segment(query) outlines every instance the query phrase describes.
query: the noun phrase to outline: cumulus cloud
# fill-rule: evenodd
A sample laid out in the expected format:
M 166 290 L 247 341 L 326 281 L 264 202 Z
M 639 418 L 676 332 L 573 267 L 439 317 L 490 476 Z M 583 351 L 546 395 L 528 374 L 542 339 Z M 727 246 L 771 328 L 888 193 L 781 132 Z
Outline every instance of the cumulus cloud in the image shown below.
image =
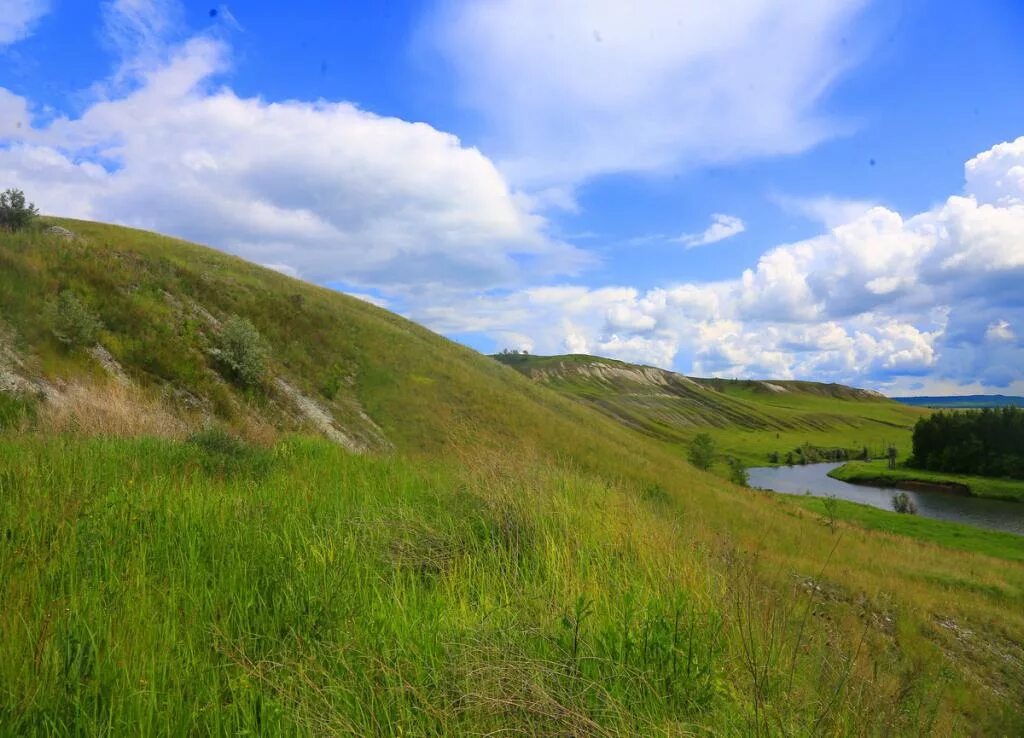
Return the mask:
M 800 197 L 788 195 L 776 194 L 771 197 L 784 211 L 807 218 L 830 228 L 839 226 L 857 219 L 878 204 L 872 201 L 846 198 L 840 198 L 827 195 L 812 197 Z
M 5 0 L 3 8 L 0 12 L 0 48 L 15 43 L 30 35 L 36 22 L 50 10 L 50 0 Z
M 893 389 L 921 383 L 948 391 L 952 385 L 1024 388 L 1024 348 L 1013 328 L 1024 320 L 1024 191 L 1018 190 L 1018 169 L 1024 159 L 1024 139 L 993 147 L 966 163 L 966 189 L 931 210 L 906 216 L 878 205 L 814 238 L 773 248 L 736 278 L 715 282 L 675 284 L 643 291 L 624 287 L 593 289 L 569 286 L 514 292 L 474 303 L 487 305 L 488 323 L 530 335 L 541 352 L 569 346 L 692 372 L 729 376 L 809 377 Z M 429 310 L 418 313 L 427 323 L 433 321 Z
M 717 213 L 712 215 L 712 223 L 702 233 L 685 234 L 673 240 L 683 244 L 687 249 L 718 242 L 727 239 L 744 232 L 746 228 L 744 222 L 738 217 L 730 215 Z
M 800 0 L 736 0 L 713 3 L 656 0 L 629 4 L 618 0 L 457 0 L 443 4 L 426 33 L 456 69 L 465 100 L 485 114 L 494 132 L 494 144 L 502 153 L 502 165 L 518 182 L 577 182 L 594 175 L 630 171 L 650 171 L 801 151 L 836 133 L 840 126 L 819 114 L 815 108 L 838 76 L 858 60 L 855 20 L 865 0 L 807 3 Z
M 4 128 L 0 157 L 0 180 L 18 182 L 46 212 L 135 225 L 215 245 L 254 261 L 316 281 L 393 288 L 434 285 L 487 288 L 576 271 L 589 260 L 583 252 L 548 235 L 545 221 L 480 151 L 427 124 L 376 115 L 347 102 L 275 102 L 239 96 L 227 87 L 214 87 L 217 76 L 228 68 L 229 49 L 221 41 L 201 36 L 161 49 L 171 4 L 149 0 L 119 0 L 108 7 L 108 25 L 129 49 L 130 90 L 118 85 L 98 90 L 101 97 L 76 118 L 60 118 L 43 127 Z M 24 119 L 27 102 L 0 89 L 0 107 Z

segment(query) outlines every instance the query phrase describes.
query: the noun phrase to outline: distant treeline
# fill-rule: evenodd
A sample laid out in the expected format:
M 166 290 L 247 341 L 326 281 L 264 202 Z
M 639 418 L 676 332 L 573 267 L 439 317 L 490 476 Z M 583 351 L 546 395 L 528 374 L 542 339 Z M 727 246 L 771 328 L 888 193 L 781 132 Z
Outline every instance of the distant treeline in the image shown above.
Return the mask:
M 940 412 L 918 421 L 913 434 L 913 454 L 908 464 L 913 467 L 943 472 L 1020 478 L 1024 480 L 1024 410 L 1013 406 L 999 409 L 985 409 L 974 412 Z
M 802 465 L 825 462 L 847 461 L 854 457 L 868 459 L 868 451 L 865 447 L 862 451 L 851 453 L 850 449 L 840 448 L 830 448 L 816 447 L 806 443 L 801 446 L 781 454 L 776 451 L 768 453 L 768 459 L 771 464 Z

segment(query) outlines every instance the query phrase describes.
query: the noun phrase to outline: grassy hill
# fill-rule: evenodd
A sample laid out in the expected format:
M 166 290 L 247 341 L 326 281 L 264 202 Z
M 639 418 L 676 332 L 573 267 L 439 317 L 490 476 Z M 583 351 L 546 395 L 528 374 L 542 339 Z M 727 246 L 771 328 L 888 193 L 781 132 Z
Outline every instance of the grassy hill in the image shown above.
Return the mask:
M 584 401 L 602 413 L 646 435 L 677 446 L 687 443 L 698 431 L 712 434 L 721 449 L 751 465 L 765 465 L 771 452 L 785 453 L 807 443 L 817 446 L 859 450 L 866 446 L 878 454 L 891 443 L 908 452 L 913 423 L 928 411 L 899 404 L 875 392 L 840 385 L 798 381 L 763 381 L 690 378 L 670 371 L 585 355 L 543 357 L 514 354 L 495 357 L 562 395 Z
M 512 731 L 527 735 L 1020 734 L 1024 728 L 1024 565 L 821 519 L 786 500 L 730 485 L 690 468 L 672 445 L 377 307 L 172 238 L 99 224 L 60 221 L 77 239 L 42 233 L 0 234 L 0 419 L 0 735 L 459 735 Z M 218 336 L 235 316 L 252 321 L 269 350 L 266 375 L 253 386 L 241 387 L 215 359 Z M 795 405 L 764 403 L 763 422 L 791 422 L 797 438 L 815 414 L 842 416 L 837 400 L 801 391 Z M 68 347 L 53 332 L 60 294 L 68 293 L 99 322 L 93 343 Z M 757 405 L 758 386 L 699 387 L 730 413 Z M 865 398 L 884 426 L 888 404 Z

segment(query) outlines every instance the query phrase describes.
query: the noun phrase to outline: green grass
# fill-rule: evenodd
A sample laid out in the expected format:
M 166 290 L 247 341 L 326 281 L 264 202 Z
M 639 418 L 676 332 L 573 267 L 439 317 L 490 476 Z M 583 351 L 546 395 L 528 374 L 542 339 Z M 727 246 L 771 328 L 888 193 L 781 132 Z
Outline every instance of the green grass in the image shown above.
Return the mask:
M 818 514 L 825 522 L 831 517 L 827 508 L 831 506 L 835 519 L 854 523 L 865 528 L 914 538 L 950 548 L 979 553 L 989 556 L 1016 562 L 1024 562 L 1024 536 L 979 528 L 974 526 L 932 519 L 916 515 L 901 514 L 876 508 L 872 506 L 839 499 L 827 503 L 824 498 L 813 496 L 790 496 L 792 503 Z
M 966 488 L 972 496 L 1019 501 L 1024 501 L 1024 481 L 977 476 L 949 474 L 916 469 L 900 465 L 894 470 L 888 469 L 886 460 L 875 460 L 870 462 L 850 462 L 830 472 L 830 476 L 843 481 L 897 485 L 901 482 L 911 482 L 915 481 L 939 484 L 955 484 Z
M 48 435 L 39 430 L 47 405 L 27 397 L 4 401 L 0 457 L 0 735 L 458 735 L 509 731 L 526 735 L 1023 734 L 1024 722 L 1016 695 L 1024 693 L 1024 567 L 1018 562 L 853 527 L 835 534 L 794 506 L 696 471 L 682 460 L 690 426 L 673 423 L 706 400 L 723 448 L 757 461 L 776 445 L 904 433 L 916 412 L 819 384 L 768 395 L 749 383 L 684 385 L 670 408 L 651 414 L 652 393 L 642 382 L 619 413 L 597 412 L 595 399 L 630 395 L 584 382 L 569 396 L 372 305 L 294 280 L 208 249 L 141 231 L 62 220 L 85 240 L 69 242 L 39 234 L 0 234 L 0 342 L 20 356 L 29 374 L 57 385 L 107 382 L 103 369 L 84 350 L 67 350 L 53 338 L 46 309 L 61 289 L 72 289 L 101 319 L 100 343 L 120 362 L 132 383 L 193 422 L 177 398 L 199 403 L 213 427 L 182 441 Z M 323 405 L 341 427 L 371 442 L 370 417 L 387 438 L 387 453 L 353 456 L 325 442 L 290 434 L 299 424 L 271 381 L 246 391 L 220 378 L 208 354 L 213 329 L 203 310 L 219 321 L 238 314 L 256 324 L 270 348 L 270 377 L 284 377 Z M 221 433 L 256 417 L 284 432 L 277 443 L 255 448 Z
M 469 466 L 353 456 L 319 441 L 291 438 L 262 453 L 213 439 L 193 442 L 15 437 L 0 442 L 0 734 L 448 735 L 510 730 L 527 734 L 804 734 L 1015 733 L 1022 725 L 1014 703 L 993 698 L 928 612 L 968 624 L 988 644 L 1023 630 L 1024 568 L 897 539 L 842 542 L 812 521 L 795 520 L 767 497 L 750 492 L 644 485 L 513 457 L 482 457 Z M 870 583 L 866 550 L 909 563 L 889 576 L 889 594 Z M 1016 689 L 1021 676 L 1009 663 L 984 664 L 982 682 Z M 742 541 L 768 533 L 774 543 L 751 557 Z M 751 532 L 721 526 L 739 513 Z M 950 610 L 948 597 L 973 601 Z

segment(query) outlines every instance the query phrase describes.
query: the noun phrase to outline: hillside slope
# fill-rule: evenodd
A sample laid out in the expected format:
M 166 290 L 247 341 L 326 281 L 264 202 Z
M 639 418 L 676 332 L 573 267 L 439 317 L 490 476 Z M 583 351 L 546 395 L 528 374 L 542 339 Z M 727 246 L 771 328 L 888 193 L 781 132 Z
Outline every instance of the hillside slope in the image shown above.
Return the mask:
M 115 428 L 139 423 L 144 430 L 177 438 L 215 422 L 253 438 L 273 438 L 278 431 L 299 430 L 320 433 L 353 450 L 385 451 L 392 448 L 429 453 L 458 442 L 497 446 L 525 440 L 542 446 L 559 438 L 579 438 L 573 430 L 595 422 L 587 411 L 538 388 L 514 372 L 390 312 L 341 293 L 311 285 L 210 249 L 146 232 L 93 223 L 57 220 L 78 237 L 70 239 L 49 233 L 0 234 L 0 388 L 11 389 L 37 406 L 56 429 L 101 426 L 105 420 Z M 240 315 L 256 325 L 269 351 L 269 370 L 258 388 L 242 388 L 225 376 L 210 353 L 223 322 Z M 70 291 L 98 318 L 101 326 L 94 345 L 68 349 L 55 337 L 53 311 L 61 293 Z M 602 444 L 600 433 L 590 439 Z
M 42 233 L 0 234 L 0 423 L 0 735 L 451 735 L 514 732 L 526 735 L 1018 735 L 1024 728 L 1024 565 L 821 520 L 783 499 L 734 486 L 692 469 L 672 445 L 380 308 L 176 239 L 105 225 L 61 220 L 78 238 Z M 233 315 L 253 321 L 270 350 L 266 377 L 247 389 L 226 378 L 210 351 Z M 100 320 L 94 342 L 68 348 L 54 334 L 54 306 L 67 291 Z M 707 398 L 733 414 L 754 403 L 741 385 Z M 239 444 L 216 434 L 191 435 L 212 424 L 259 444 Z
M 925 411 L 894 402 L 875 392 L 839 385 L 800 381 L 764 381 L 691 378 L 671 371 L 585 355 L 541 357 L 513 354 L 494 357 L 565 396 L 581 400 L 616 420 L 647 435 L 673 444 L 686 443 L 696 432 L 710 432 L 727 451 L 752 463 L 766 463 L 769 451 L 783 452 L 803 444 L 859 449 L 866 445 L 877 450 L 892 442 L 907 449 L 911 426 Z

